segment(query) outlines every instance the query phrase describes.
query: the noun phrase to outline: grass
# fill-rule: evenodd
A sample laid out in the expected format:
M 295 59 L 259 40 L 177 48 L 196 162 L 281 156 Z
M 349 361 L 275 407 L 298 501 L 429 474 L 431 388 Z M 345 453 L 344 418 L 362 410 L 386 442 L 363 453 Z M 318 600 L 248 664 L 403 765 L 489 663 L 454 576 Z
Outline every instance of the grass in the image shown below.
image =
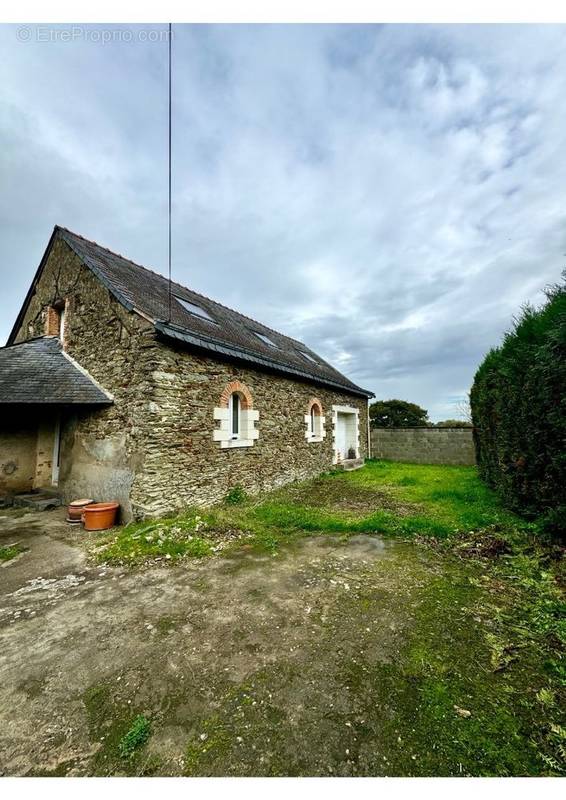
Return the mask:
M 144 714 L 133 714 L 131 706 L 115 694 L 109 685 L 104 683 L 91 686 L 84 692 L 82 699 L 88 719 L 89 731 L 92 741 L 98 743 L 99 747 L 91 762 L 91 774 L 95 776 L 109 776 L 119 774 L 125 774 L 135 776 L 152 775 L 157 766 L 155 758 L 144 754 L 144 746 L 151 736 L 151 724 Z
M 182 557 L 200 558 L 209 555 L 213 552 L 211 542 L 198 533 L 208 525 L 204 517 L 195 510 L 189 510 L 180 517 L 132 523 L 119 530 L 118 534 L 112 534 L 102 541 L 102 547 L 97 556 L 99 560 L 111 563 L 132 564 L 155 559 L 176 560 Z
M 277 663 L 245 679 L 249 685 L 227 689 L 195 724 L 185 752 L 185 774 L 324 774 L 331 765 L 334 774 L 445 775 L 562 775 L 566 772 L 565 667 L 566 611 L 562 589 L 565 578 L 558 550 L 540 542 L 536 523 L 529 523 L 502 508 L 495 495 L 479 481 L 475 468 L 419 465 L 372 461 L 356 472 L 329 474 L 252 499 L 234 490 L 221 505 L 168 519 L 132 524 L 103 540 L 98 559 L 132 565 L 155 559 L 202 558 L 243 546 L 270 552 L 301 536 L 331 533 L 342 539 L 361 532 L 416 541 L 435 557 L 434 578 L 420 589 L 401 616 L 410 618 L 402 647 L 394 659 L 382 661 L 364 656 L 359 645 L 370 630 L 371 620 L 384 612 L 384 596 L 362 580 L 360 591 L 347 593 L 324 613 L 329 617 L 317 646 L 320 657 L 282 675 L 283 664 Z M 116 703 L 105 689 L 96 689 L 85 700 L 97 739 L 104 732 L 104 744 L 96 759 L 96 774 L 111 774 L 117 768 L 136 775 L 154 768 L 140 757 L 149 733 L 149 720 Z M 304 709 L 326 709 L 296 724 L 287 720 L 288 701 L 307 692 Z M 328 683 L 330 695 L 345 698 L 346 716 L 326 707 L 326 701 L 315 693 Z M 175 630 L 175 620 L 164 616 L 157 627 L 163 637 Z M 114 718 L 110 728 L 102 728 L 97 720 Z M 258 751 L 266 761 L 258 769 Z M 340 644 L 340 659 L 331 657 Z M 320 765 L 317 752 L 329 760 Z
M 137 750 L 143 746 L 149 738 L 151 730 L 151 726 L 149 720 L 143 715 L 136 716 L 127 732 L 121 737 L 119 745 L 120 755 L 124 758 L 131 758 Z
M 507 579 L 513 558 L 505 556 L 500 568 L 470 559 L 455 559 L 442 553 L 433 580 L 404 601 L 403 616 L 411 614 L 412 621 L 394 658 L 376 659 L 371 647 L 371 621 L 388 609 L 387 593 L 373 590 L 370 567 L 360 589 L 341 594 L 340 603 L 326 605 L 324 628 L 316 633 L 316 657 L 297 664 L 281 659 L 247 675 L 243 685 L 226 687 L 196 721 L 186 749 L 186 775 L 320 775 L 485 776 L 560 775 L 564 772 L 566 742 L 561 681 L 548 663 L 554 648 L 551 631 L 560 618 L 556 612 L 540 624 L 522 584 Z M 556 587 L 534 592 L 545 607 L 557 600 Z M 534 563 L 524 565 L 526 582 L 532 581 Z
M 289 486 L 259 498 L 249 498 L 238 485 L 230 490 L 224 503 L 205 510 L 188 509 L 181 515 L 173 518 L 133 523 L 99 542 L 98 561 L 133 565 L 157 559 L 172 561 L 187 557 L 202 558 L 241 544 L 271 551 L 292 536 L 320 533 L 333 533 L 347 536 L 362 533 L 378 533 L 385 536 L 422 537 L 444 539 L 491 527 L 509 536 L 530 526 L 502 508 L 494 494 L 481 483 L 474 467 L 414 465 L 370 460 L 363 469 L 348 473 L 330 473 L 310 481 Z
M 7 546 L 0 546 L 0 562 L 8 561 L 14 558 L 20 554 L 24 550 L 17 545 L 11 545 Z

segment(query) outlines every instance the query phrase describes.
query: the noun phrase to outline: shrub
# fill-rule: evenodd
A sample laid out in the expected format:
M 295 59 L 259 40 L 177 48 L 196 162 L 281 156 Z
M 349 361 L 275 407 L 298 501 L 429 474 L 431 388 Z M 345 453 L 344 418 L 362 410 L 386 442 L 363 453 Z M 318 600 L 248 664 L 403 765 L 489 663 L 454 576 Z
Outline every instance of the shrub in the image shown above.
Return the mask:
M 547 302 L 540 310 L 526 306 L 499 348 L 492 350 L 478 369 L 470 395 L 477 461 L 480 474 L 486 483 L 498 491 L 508 506 L 527 515 L 545 514 L 553 531 L 564 530 L 566 515 L 566 282 L 546 290 Z
M 235 505 L 244 503 L 247 499 L 247 495 L 244 489 L 240 486 L 236 485 L 229 490 L 225 498 L 225 504 Z

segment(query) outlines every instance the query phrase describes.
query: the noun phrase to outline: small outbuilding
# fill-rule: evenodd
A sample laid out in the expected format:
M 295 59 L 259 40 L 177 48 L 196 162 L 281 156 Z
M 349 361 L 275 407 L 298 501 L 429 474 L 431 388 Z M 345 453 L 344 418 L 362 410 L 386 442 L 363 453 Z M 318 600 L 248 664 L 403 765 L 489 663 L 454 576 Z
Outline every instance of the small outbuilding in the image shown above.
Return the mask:
M 65 502 L 79 495 L 120 502 L 126 519 L 168 513 L 189 505 L 205 505 L 220 500 L 236 484 L 251 494 L 296 480 L 312 477 L 332 468 L 356 468 L 369 454 L 368 399 L 374 394 L 356 385 L 304 344 L 205 297 L 68 230 L 56 226 L 5 347 L 0 349 L 0 495 L 46 488 L 58 491 Z

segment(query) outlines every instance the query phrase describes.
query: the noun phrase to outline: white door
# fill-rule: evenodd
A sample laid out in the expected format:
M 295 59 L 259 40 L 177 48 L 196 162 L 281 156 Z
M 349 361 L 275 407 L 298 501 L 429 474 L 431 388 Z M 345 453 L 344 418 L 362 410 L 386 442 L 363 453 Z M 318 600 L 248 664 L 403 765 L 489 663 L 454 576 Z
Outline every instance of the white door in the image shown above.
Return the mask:
M 338 412 L 336 422 L 336 453 L 338 462 L 347 458 L 347 415 L 342 413 Z

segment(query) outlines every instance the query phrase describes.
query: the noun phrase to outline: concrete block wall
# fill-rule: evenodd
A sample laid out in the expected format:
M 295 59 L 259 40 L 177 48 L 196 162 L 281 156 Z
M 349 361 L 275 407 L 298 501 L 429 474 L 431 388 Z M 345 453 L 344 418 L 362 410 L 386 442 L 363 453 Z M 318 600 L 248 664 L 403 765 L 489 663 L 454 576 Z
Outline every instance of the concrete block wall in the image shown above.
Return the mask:
M 471 465 L 476 464 L 472 433 L 472 428 L 421 428 L 373 428 L 371 432 L 371 454 L 373 458 L 381 458 L 396 461 L 428 464 Z

